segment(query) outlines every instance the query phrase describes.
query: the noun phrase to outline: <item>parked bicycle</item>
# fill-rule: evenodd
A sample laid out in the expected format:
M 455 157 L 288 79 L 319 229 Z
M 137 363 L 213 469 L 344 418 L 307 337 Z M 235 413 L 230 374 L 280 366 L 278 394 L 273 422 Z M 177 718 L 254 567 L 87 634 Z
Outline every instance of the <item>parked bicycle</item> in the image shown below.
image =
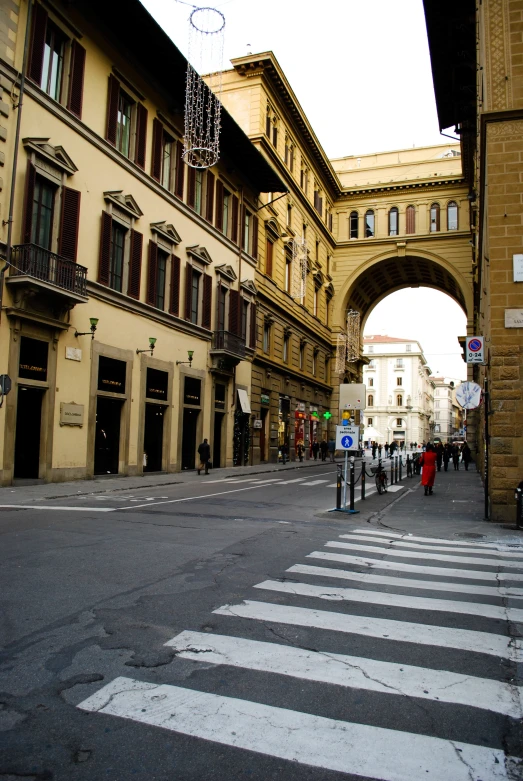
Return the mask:
M 375 476 L 376 487 L 379 494 L 382 494 L 386 492 L 388 487 L 388 479 L 384 469 L 383 468 L 380 460 L 377 466 L 371 466 L 371 471 Z

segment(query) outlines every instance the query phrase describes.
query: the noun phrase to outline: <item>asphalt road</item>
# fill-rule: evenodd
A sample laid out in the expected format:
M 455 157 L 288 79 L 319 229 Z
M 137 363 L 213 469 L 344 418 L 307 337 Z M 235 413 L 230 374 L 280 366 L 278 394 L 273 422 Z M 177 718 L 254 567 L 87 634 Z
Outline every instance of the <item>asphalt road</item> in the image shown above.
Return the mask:
M 433 539 L 419 538 L 356 523 L 358 517 L 326 512 L 335 505 L 335 465 L 321 463 L 306 470 L 226 479 L 215 473 L 195 481 L 150 488 L 83 495 L 41 499 L 0 510 L 1 665 L 0 670 L 0 778 L 69 781 L 195 781 L 225 779 L 333 781 L 371 779 L 398 781 L 485 781 L 522 778 L 518 665 L 522 650 L 512 636 L 523 623 L 523 551 L 501 544 L 437 541 L 437 523 L 432 523 Z M 398 485 L 397 499 L 407 491 Z

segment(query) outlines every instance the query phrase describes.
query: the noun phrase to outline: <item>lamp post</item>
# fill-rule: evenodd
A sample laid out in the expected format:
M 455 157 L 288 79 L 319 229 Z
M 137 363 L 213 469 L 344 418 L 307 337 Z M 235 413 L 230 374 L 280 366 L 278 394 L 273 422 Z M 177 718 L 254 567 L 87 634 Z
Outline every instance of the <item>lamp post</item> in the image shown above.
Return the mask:
M 87 335 L 91 335 L 91 339 L 94 340 L 94 335 L 97 328 L 97 325 L 99 321 L 99 318 L 94 318 L 90 318 L 90 330 L 87 332 L 81 332 L 75 331 L 75 338 L 80 336 Z
M 193 350 L 188 350 L 188 361 L 181 361 L 177 360 L 175 365 L 185 364 L 189 365 L 191 368 L 194 352 Z
M 154 337 L 149 337 L 149 348 L 143 349 L 138 349 L 136 350 L 136 354 L 144 353 L 149 352 L 153 355 L 153 353 L 157 339 Z

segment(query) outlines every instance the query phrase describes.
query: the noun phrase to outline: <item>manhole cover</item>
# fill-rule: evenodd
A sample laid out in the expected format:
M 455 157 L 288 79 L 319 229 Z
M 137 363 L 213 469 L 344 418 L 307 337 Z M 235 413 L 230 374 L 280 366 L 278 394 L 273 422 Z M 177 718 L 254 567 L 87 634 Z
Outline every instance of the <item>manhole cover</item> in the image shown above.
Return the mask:
M 476 533 L 458 533 L 454 535 L 454 536 L 462 538 L 471 539 L 481 539 L 486 537 L 487 536 L 482 534 Z

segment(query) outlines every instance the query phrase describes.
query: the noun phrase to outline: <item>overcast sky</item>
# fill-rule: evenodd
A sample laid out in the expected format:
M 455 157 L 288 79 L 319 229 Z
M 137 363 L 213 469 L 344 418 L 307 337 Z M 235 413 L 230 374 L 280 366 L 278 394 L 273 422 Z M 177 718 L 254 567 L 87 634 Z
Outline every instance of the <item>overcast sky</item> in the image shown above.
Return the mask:
M 230 59 L 252 53 L 273 51 L 326 153 L 330 158 L 449 142 L 439 133 L 433 90 L 422 0 L 331 0 L 324 2 L 305 0 L 266 0 L 261 4 L 255 0 L 208 0 L 208 4 L 222 12 L 226 18 L 223 68 L 230 68 Z M 438 351 L 460 353 L 455 337 L 465 333 L 463 311 L 446 296 L 430 289 L 403 290 L 386 299 L 373 312 L 368 324 L 390 335 L 418 339 L 429 354 L 431 367 L 437 366 L 443 375 L 461 377 L 455 360 L 447 363 L 448 356 L 441 355 L 439 361 L 428 349 L 435 332 L 432 323 L 427 323 L 425 293 L 431 309 L 439 313 L 440 330 L 437 345 L 447 331 L 452 332 L 452 345 Z M 188 53 L 190 5 L 176 0 L 141 0 L 186 57 Z M 400 334 L 394 323 L 407 312 L 412 316 L 398 323 Z M 397 306 L 398 295 L 403 303 Z

